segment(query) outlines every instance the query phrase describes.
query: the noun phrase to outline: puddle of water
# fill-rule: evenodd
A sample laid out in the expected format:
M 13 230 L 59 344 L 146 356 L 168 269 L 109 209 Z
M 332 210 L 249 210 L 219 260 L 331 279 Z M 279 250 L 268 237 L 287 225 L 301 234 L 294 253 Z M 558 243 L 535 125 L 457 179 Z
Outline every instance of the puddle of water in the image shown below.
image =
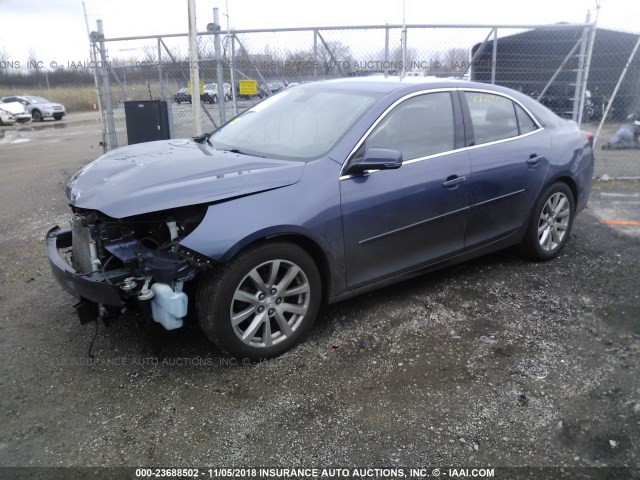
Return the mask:
M 20 128 L 17 130 L 26 132 L 33 131 L 41 131 L 47 129 L 62 129 L 67 127 L 67 123 L 47 123 L 35 124 L 31 123 Z
M 24 138 L 22 134 L 20 134 L 18 130 L 0 130 L 0 144 L 16 144 L 23 143 L 31 141 L 29 138 Z

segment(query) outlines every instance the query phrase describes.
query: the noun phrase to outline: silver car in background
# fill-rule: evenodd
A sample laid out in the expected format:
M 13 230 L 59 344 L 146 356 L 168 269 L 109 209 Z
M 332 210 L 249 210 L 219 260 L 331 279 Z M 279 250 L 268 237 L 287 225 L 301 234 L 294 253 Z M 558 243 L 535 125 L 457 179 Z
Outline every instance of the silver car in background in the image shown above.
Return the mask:
M 203 101 L 210 103 L 218 103 L 218 96 L 217 83 L 210 83 L 204 85 L 204 90 Z M 225 101 L 230 101 L 232 97 L 231 86 L 229 83 L 224 83 L 223 86 L 224 97 Z
M 66 114 L 65 107 L 61 104 L 50 101 L 43 97 L 26 95 L 28 96 L 11 96 L 3 97 L 0 101 L 4 103 L 17 102 L 21 103 L 31 115 L 34 121 L 40 121 L 46 118 L 52 117 L 56 120 L 61 120 Z

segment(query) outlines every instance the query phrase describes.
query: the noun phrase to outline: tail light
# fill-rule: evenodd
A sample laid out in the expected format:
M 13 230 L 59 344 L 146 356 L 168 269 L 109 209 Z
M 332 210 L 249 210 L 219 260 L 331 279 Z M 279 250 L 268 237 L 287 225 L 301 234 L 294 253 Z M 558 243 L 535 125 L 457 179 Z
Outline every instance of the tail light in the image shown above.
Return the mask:
M 593 133 L 585 130 L 582 131 L 582 132 L 586 137 L 590 145 L 593 146 L 594 141 L 594 137 Z

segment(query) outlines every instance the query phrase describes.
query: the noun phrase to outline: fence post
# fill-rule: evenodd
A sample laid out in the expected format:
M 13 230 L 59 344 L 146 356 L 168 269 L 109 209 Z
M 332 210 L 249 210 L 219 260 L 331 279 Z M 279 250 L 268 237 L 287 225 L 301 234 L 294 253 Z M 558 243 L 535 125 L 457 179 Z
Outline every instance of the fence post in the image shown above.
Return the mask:
M 167 112 L 169 132 L 169 138 L 173 138 L 173 120 L 172 103 L 170 99 L 165 96 L 164 85 L 164 76 L 162 66 L 162 47 L 163 45 L 161 37 L 157 37 L 158 51 L 159 72 L 160 88 L 160 100 L 166 100 L 167 108 Z
M 222 124 L 226 122 L 225 102 L 225 98 L 223 80 L 223 73 L 221 49 L 221 43 L 220 34 L 221 28 L 219 22 L 219 10 L 217 7 L 213 9 L 214 23 L 214 41 L 215 59 L 217 82 L 217 90 L 219 113 L 220 123 Z
M 491 84 L 495 84 L 496 77 L 497 55 L 497 34 L 498 28 L 494 26 L 493 33 L 493 39 L 492 60 L 491 83 Z
M 231 86 L 233 109 L 233 113 L 235 117 L 237 114 L 237 89 L 236 85 L 235 64 L 235 34 L 231 35 L 229 31 L 228 37 L 231 42 L 231 61 L 230 70 Z
M 403 24 L 401 35 L 401 46 L 402 66 L 400 76 L 402 78 L 404 78 L 406 71 L 406 65 L 407 43 L 407 29 L 403 22 Z
M 597 19 L 598 15 L 596 13 L 596 21 L 593 23 L 589 33 L 586 62 L 584 66 L 584 73 L 582 94 L 581 94 L 579 103 L 578 120 L 577 122 L 579 126 L 581 126 L 583 117 L 586 94 L 591 63 L 596 31 L 597 27 Z
M 101 145 L 103 149 L 103 153 L 106 153 L 107 149 L 105 128 L 104 121 L 104 114 L 102 104 L 100 86 L 100 82 L 98 76 L 98 72 L 96 58 L 96 49 L 97 47 L 95 41 L 92 37 L 89 26 L 85 2 L 82 2 L 85 19 L 85 24 L 90 44 L 90 59 L 93 63 L 93 74 L 96 91 L 98 108 L 100 113 L 100 118 L 102 134 L 102 138 Z
M 587 27 L 585 27 L 582 38 L 578 60 L 578 67 L 576 73 L 576 82 L 574 92 L 572 116 L 572 120 L 577 122 L 580 100 L 582 92 L 584 60 L 586 52 L 588 34 L 587 33 Z
M 388 23 L 385 25 L 387 25 L 385 29 L 385 39 L 384 60 L 384 77 L 387 78 L 388 76 L 389 68 L 389 30 Z
M 317 30 L 314 30 L 313 33 L 314 37 L 313 52 L 313 77 L 314 81 L 317 80 L 317 69 L 318 55 L 317 34 L 318 34 Z
M 102 20 L 97 20 L 97 25 L 99 36 L 100 51 L 101 69 L 102 81 L 105 99 L 105 106 L 107 117 L 107 136 L 109 149 L 112 150 L 117 148 L 117 141 L 114 123 L 113 111 L 113 107 L 111 99 L 111 95 L 109 77 L 109 72 L 107 66 L 107 57 L 104 39 L 103 25 Z
M 162 57 L 160 37 L 158 37 L 157 44 L 158 64 L 159 84 L 160 96 L 160 100 L 164 100 L 165 98 L 163 79 Z
M 101 87 L 96 59 L 96 53 L 97 45 L 91 40 L 90 51 L 90 57 L 93 62 L 94 68 L 93 68 L 95 88 L 96 88 L 97 102 L 100 115 L 100 121 L 101 125 L 102 137 L 101 145 L 103 149 L 103 153 L 107 152 L 106 132 L 104 116 L 105 112 L 103 107 Z

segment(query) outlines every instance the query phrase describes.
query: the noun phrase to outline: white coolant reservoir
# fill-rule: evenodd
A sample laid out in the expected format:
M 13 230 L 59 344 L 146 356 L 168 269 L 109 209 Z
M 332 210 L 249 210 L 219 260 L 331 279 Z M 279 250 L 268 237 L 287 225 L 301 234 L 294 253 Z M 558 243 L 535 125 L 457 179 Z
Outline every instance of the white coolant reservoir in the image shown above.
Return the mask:
M 165 329 L 170 330 L 176 329 L 183 326 L 183 318 L 187 315 L 188 299 L 186 294 L 182 292 L 175 292 L 168 284 L 160 283 L 154 283 L 150 288 L 155 294 L 151 302 L 152 312 L 153 319 L 162 325 Z

